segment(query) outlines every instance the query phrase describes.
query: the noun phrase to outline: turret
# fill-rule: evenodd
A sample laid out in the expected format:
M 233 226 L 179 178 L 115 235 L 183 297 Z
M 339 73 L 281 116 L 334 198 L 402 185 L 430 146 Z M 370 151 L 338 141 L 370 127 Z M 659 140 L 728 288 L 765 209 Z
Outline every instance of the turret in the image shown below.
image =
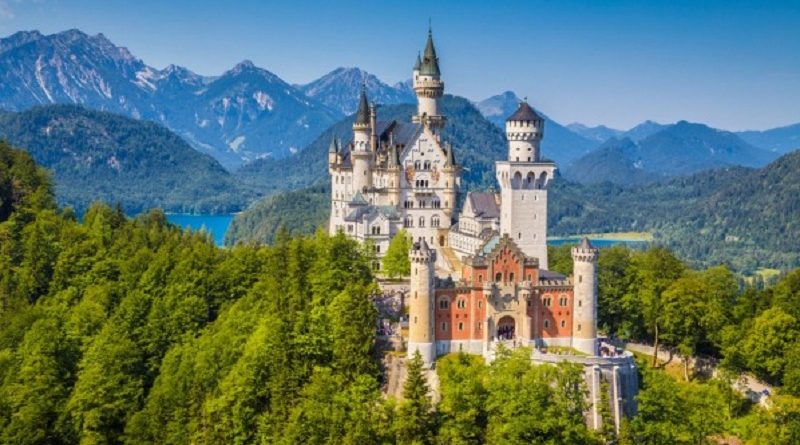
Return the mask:
M 515 113 L 510 116 L 506 121 L 506 134 L 509 144 L 508 160 L 512 162 L 538 162 L 540 159 L 540 142 L 543 137 L 544 121 L 530 106 L 526 101 L 522 101 Z
M 371 139 L 372 129 L 370 108 L 367 100 L 365 88 L 362 87 L 356 118 L 353 124 L 353 146 L 351 150 L 351 158 L 353 169 L 353 192 L 364 192 L 371 186 L 372 178 L 372 171 L 371 167 L 373 155 L 371 148 Z
M 501 205 L 500 228 L 501 234 L 508 234 L 526 255 L 537 258 L 541 269 L 548 269 L 547 236 L 547 188 L 554 176 L 556 165 L 552 162 L 541 159 L 539 147 L 543 134 L 543 120 L 524 100 L 506 122 L 506 131 L 509 147 L 509 160 L 496 162 L 496 176 L 501 188 Z
M 387 161 L 387 168 L 389 183 L 388 189 L 390 205 L 395 206 L 399 205 L 401 197 L 401 177 L 402 171 L 397 146 L 392 142 L 390 142 Z
M 328 157 L 328 161 L 330 166 L 336 165 L 338 163 L 339 149 L 338 142 L 335 137 L 333 137 L 329 146 Z
M 574 264 L 573 279 L 574 290 L 573 319 L 573 347 L 579 351 L 591 355 L 597 355 L 598 350 L 597 339 L 597 262 L 599 250 L 591 245 L 588 238 L 584 237 L 578 246 L 574 247 L 571 252 Z
M 460 167 L 457 163 L 455 158 L 454 149 L 451 143 L 447 142 L 443 145 L 446 152 L 446 159 L 442 173 L 443 175 L 446 186 L 444 193 L 444 199 L 446 203 L 445 212 L 452 217 L 453 210 L 456 206 L 458 187 L 456 183 L 460 175 Z
M 411 266 L 409 309 L 409 321 L 408 356 L 413 357 L 415 352 L 419 351 L 426 366 L 430 366 L 434 362 L 436 355 L 434 328 L 434 266 L 436 259 L 436 251 L 430 249 L 424 238 L 414 244 L 409 254 Z
M 441 128 L 444 124 L 444 117 L 439 115 L 438 110 L 438 99 L 443 95 L 444 87 L 444 83 L 440 78 L 440 71 L 439 64 L 432 38 L 432 31 L 429 29 L 428 37 L 425 49 L 421 59 L 419 57 L 412 73 L 413 87 L 418 99 L 418 109 L 417 116 L 414 116 L 414 121 L 430 126 L 433 130 Z

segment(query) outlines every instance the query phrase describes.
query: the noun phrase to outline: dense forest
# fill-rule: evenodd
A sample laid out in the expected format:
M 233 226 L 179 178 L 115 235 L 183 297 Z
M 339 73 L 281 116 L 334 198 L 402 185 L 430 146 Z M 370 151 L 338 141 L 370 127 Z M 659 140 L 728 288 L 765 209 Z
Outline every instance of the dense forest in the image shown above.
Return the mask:
M 19 113 L 0 113 L 0 139 L 26 149 L 39 164 L 51 170 L 54 176 L 56 197 L 59 204 L 72 206 L 80 215 L 95 201 L 100 200 L 110 203 L 119 203 L 127 214 L 135 214 L 154 207 L 159 207 L 171 212 L 226 213 L 240 210 L 260 195 L 243 186 L 212 157 L 198 152 L 178 136 L 159 124 L 70 105 L 54 105 L 33 108 Z
M 502 352 L 491 365 L 467 354 L 446 356 L 437 365 L 440 401 L 432 401 L 419 357 L 409 361 L 401 400 L 381 397 L 380 353 L 375 342 L 377 311 L 370 297 L 376 290 L 367 251 L 343 236 L 292 237 L 280 232 L 272 246 L 217 248 L 207 236 L 180 231 L 157 210 L 129 219 L 118 209 L 95 203 L 79 223 L 71 210 L 56 207 L 49 176 L 24 152 L 0 145 L 0 443 L 9 444 L 484 444 L 702 444 L 733 435 L 753 444 L 794 444 L 800 439 L 800 378 L 797 339 L 800 332 L 800 272 L 794 272 L 766 288 L 741 288 L 727 267 L 693 270 L 662 247 L 636 253 L 620 247 L 604 250 L 600 259 L 601 325 L 607 332 L 633 339 L 657 341 L 686 355 L 695 352 L 719 356 L 726 372 L 749 371 L 780 386 L 768 409 L 751 405 L 732 390 L 726 377 L 710 378 L 689 369 L 680 380 L 642 361 L 642 388 L 638 400 L 640 414 L 623 425 L 622 432 L 588 430 L 584 423 L 585 387 L 579 368 L 530 365 L 526 349 Z M 569 273 L 565 247 L 553 251 L 554 268 Z

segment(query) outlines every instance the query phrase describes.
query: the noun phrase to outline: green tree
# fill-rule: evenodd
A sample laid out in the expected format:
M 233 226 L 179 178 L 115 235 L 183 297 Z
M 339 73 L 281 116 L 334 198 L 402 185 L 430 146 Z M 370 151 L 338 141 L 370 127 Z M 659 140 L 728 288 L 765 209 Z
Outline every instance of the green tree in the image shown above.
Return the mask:
M 412 359 L 407 362 L 407 375 L 403 390 L 403 399 L 400 403 L 395 421 L 395 432 L 398 444 L 405 445 L 423 445 L 432 443 L 435 430 L 433 407 L 429 395 L 429 389 L 423 369 L 423 360 L 418 350 Z
M 438 435 L 438 443 L 458 445 L 481 444 L 485 443 L 485 432 L 487 420 L 487 415 L 485 408 L 487 393 L 485 386 L 485 380 L 487 376 L 487 368 L 482 357 L 463 353 L 446 356 L 437 362 L 437 371 L 440 381 L 441 400 L 437 407 L 440 418 L 440 425 Z
M 382 268 L 384 273 L 390 278 L 396 278 L 410 275 L 410 265 L 409 252 L 411 248 L 411 239 L 406 230 L 402 229 L 393 237 L 382 261 Z

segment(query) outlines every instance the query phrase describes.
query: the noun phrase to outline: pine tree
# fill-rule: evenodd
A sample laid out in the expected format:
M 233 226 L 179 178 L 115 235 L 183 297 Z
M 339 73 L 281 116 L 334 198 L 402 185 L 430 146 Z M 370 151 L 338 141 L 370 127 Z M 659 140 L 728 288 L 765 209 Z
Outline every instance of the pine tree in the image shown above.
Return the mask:
M 412 359 L 408 361 L 407 370 L 407 378 L 404 384 L 403 393 L 403 400 L 400 405 L 395 423 L 395 428 L 398 445 L 422 445 L 432 443 L 434 428 L 432 403 L 428 395 L 429 390 L 423 370 L 423 360 L 418 350 Z
M 383 272 L 390 278 L 404 277 L 410 275 L 410 265 L 409 252 L 411 248 L 411 238 L 405 230 L 400 230 L 391 241 L 383 260 Z

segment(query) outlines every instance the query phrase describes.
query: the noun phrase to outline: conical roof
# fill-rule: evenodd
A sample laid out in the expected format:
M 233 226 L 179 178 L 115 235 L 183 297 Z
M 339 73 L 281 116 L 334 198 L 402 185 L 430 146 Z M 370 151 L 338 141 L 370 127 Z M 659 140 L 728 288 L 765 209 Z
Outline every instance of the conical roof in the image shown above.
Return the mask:
M 391 167 L 398 167 L 400 164 L 399 158 L 399 154 L 396 145 L 391 145 L 389 151 L 388 162 L 388 166 Z
M 588 237 L 583 237 L 580 242 L 579 245 L 580 248 L 585 249 L 591 249 L 593 248 Z
M 358 108 L 356 113 L 356 117 L 355 124 L 369 124 L 370 122 L 369 107 L 366 94 L 366 90 L 364 86 L 362 86 Z
M 506 121 L 522 121 L 543 120 L 533 109 L 526 101 L 521 101 L 518 108 Z
M 422 62 L 420 53 L 418 53 L 413 69 L 414 71 L 418 71 L 422 68 L 421 67 Z
M 445 165 L 448 166 L 454 166 L 456 165 L 456 161 L 454 155 L 454 150 L 451 143 L 450 145 L 449 141 L 448 143 L 446 143 L 445 147 L 447 151 L 447 157 Z
M 335 137 L 333 137 L 330 144 L 329 149 L 329 153 L 337 153 L 338 151 L 338 145 Z
M 432 36 L 432 31 L 429 29 L 428 37 L 422 60 L 422 64 L 420 70 L 420 74 L 423 75 L 436 77 L 440 76 L 440 71 Z
M 427 242 L 426 242 L 424 238 L 422 238 L 419 244 L 419 249 L 421 253 L 429 253 L 430 251 L 430 249 Z

